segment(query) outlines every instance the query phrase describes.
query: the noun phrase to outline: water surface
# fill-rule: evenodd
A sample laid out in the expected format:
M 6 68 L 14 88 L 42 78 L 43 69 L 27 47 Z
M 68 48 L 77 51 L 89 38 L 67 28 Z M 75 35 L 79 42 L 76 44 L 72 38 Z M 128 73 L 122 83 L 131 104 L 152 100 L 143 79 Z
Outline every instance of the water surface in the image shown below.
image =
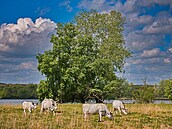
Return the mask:
M 20 104 L 25 101 L 30 101 L 36 103 L 40 103 L 38 99 L 0 99 L 0 105 L 5 104 Z M 154 103 L 157 104 L 163 103 L 166 104 L 172 104 L 172 101 L 168 100 L 155 100 Z M 131 104 L 134 103 L 134 100 L 120 100 L 127 104 Z M 104 100 L 105 103 L 111 103 L 114 101 L 112 100 Z M 96 103 L 94 101 L 90 103 Z

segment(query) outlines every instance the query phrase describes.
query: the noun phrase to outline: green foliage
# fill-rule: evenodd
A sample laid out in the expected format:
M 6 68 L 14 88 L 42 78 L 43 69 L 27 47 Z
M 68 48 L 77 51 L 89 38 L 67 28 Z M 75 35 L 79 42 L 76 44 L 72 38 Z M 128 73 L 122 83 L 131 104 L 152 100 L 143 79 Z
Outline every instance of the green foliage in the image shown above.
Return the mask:
M 153 103 L 153 102 L 155 98 L 155 91 L 154 87 L 144 86 L 141 87 L 136 89 L 133 89 L 132 91 L 132 95 L 134 100 L 138 103 Z
M 35 84 L 24 84 L 26 85 L 18 84 L 13 84 L 9 85 L 11 84 L 8 85 L 0 86 L 0 98 L 19 99 L 36 99 L 37 97 L 36 88 L 37 90 L 37 85 Z
M 112 81 L 109 83 L 109 84 L 104 87 L 104 91 L 106 92 L 106 98 L 109 99 L 117 99 L 126 98 L 124 97 L 130 98 L 131 96 L 131 94 L 132 86 L 128 84 L 128 82 L 124 79 L 120 79 Z
M 50 40 L 53 45 L 52 50 L 46 51 L 42 54 L 37 54 L 38 64 L 38 69 L 42 74 L 46 76 L 46 81 L 41 81 L 38 87 L 38 96 L 40 100 L 46 97 L 51 97 L 55 99 L 59 98 L 58 99 L 64 102 L 77 101 L 84 102 L 85 99 L 89 97 L 103 98 L 104 94 L 104 87 L 112 81 L 114 81 L 118 78 L 114 75 L 117 70 L 121 71 L 123 66 L 125 62 L 125 58 L 129 57 L 130 53 L 124 46 L 124 42 L 122 33 L 124 21 L 120 13 L 113 11 L 109 14 L 100 14 L 94 11 L 89 12 L 83 12 L 77 15 L 74 23 L 68 23 L 64 24 L 58 23 L 57 26 L 57 31 L 56 35 L 52 35 L 51 40 Z
M 45 99 L 43 98 L 53 98 L 52 92 L 50 88 L 48 86 L 47 81 L 41 80 L 39 84 L 38 83 L 37 92 L 38 97 L 39 95 L 39 100 L 42 101 Z
M 94 36 L 94 40 L 95 40 L 98 42 L 99 52 L 100 57 L 103 58 L 107 59 L 113 62 L 113 64 L 115 67 L 114 71 L 118 71 L 117 70 L 121 71 L 125 63 L 125 59 L 131 56 L 131 53 L 126 49 L 124 40 L 123 33 L 124 28 L 125 20 L 122 16 L 121 13 L 114 11 L 114 10 L 109 13 L 97 13 L 95 10 L 88 12 L 82 12 L 77 15 L 76 18 L 75 18 L 78 30 L 80 30 L 80 34 L 83 35 L 89 35 Z
M 165 95 L 164 86 L 160 81 L 160 84 L 158 85 L 154 85 L 155 88 L 156 98 L 166 98 Z
M 164 91 L 164 96 L 171 100 L 172 100 L 172 79 L 167 79 L 169 80 L 162 80 L 160 83 L 160 87 L 162 87 L 161 90 L 163 87 Z

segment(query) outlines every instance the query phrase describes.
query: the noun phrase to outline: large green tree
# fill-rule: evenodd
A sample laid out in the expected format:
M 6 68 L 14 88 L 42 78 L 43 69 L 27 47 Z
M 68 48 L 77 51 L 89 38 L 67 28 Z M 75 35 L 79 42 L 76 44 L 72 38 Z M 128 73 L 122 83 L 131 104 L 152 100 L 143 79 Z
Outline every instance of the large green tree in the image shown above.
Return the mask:
M 89 12 L 83 12 L 77 15 L 74 23 L 60 24 L 62 23 L 57 24 L 57 31 L 56 35 L 52 35 L 51 40 L 53 47 L 50 51 L 46 51 L 42 54 L 37 54 L 38 64 L 38 70 L 46 76 L 46 81 L 41 81 L 38 87 L 38 96 L 40 100 L 44 99 L 45 97 L 50 98 L 59 99 L 64 102 L 75 101 L 79 101 L 84 102 L 87 98 L 91 97 L 95 97 L 97 101 L 102 99 L 104 94 L 104 87 L 112 81 L 116 80 L 115 72 L 118 70 L 121 71 L 123 66 L 125 62 L 125 58 L 129 57 L 130 53 L 125 47 L 122 33 L 124 21 L 120 13 L 113 11 L 107 14 L 100 14 L 94 11 Z

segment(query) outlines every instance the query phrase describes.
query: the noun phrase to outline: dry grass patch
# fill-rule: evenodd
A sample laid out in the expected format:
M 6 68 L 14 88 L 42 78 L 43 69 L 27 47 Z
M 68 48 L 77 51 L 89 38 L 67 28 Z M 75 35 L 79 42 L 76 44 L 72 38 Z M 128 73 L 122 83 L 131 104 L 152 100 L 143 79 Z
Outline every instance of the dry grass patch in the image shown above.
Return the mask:
M 26 117 L 23 113 L 23 110 L 21 106 L 22 105 L 0 105 L 0 128 L 5 129 L 136 129 L 140 128 L 144 129 L 168 129 L 172 128 L 172 105 L 168 104 L 133 104 L 129 110 L 129 114 L 127 115 L 115 115 L 114 113 L 115 117 L 113 121 L 108 119 L 109 118 L 103 117 L 102 122 L 98 122 L 98 115 L 91 115 L 87 121 L 85 122 L 83 117 L 82 108 L 82 104 L 59 104 L 58 109 L 55 116 L 54 117 L 52 113 L 40 114 L 40 104 L 38 107 L 32 114 L 27 113 Z M 112 109 L 112 105 L 108 103 L 108 107 L 111 111 Z M 128 104 L 127 106 L 128 108 L 131 104 Z

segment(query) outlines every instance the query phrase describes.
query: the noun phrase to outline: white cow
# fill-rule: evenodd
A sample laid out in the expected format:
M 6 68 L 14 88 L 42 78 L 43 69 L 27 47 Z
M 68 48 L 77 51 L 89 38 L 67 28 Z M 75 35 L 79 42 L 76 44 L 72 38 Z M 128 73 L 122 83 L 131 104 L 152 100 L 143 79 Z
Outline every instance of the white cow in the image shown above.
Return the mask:
M 127 108 L 126 110 L 125 106 L 123 102 L 118 100 L 114 100 L 112 104 L 112 105 L 114 109 L 114 112 L 115 110 L 117 115 L 117 112 L 118 114 L 117 109 L 119 112 L 121 116 L 121 112 L 125 114 L 127 114 Z
M 31 114 L 32 110 L 36 108 L 36 104 L 32 102 L 30 102 L 24 101 L 22 104 L 22 106 L 24 110 L 24 114 L 26 115 L 26 109 L 28 109 Z
M 105 104 L 84 104 L 82 105 L 85 121 L 86 121 L 87 114 L 99 114 L 99 123 L 102 119 L 102 116 L 105 116 L 109 118 L 109 119 L 113 119 L 113 116 L 111 112 L 110 112 Z
M 52 111 L 55 116 L 55 112 L 54 112 L 57 108 L 57 106 L 56 101 L 55 101 L 52 99 L 45 99 L 42 101 L 41 108 L 41 113 L 45 110 Z

